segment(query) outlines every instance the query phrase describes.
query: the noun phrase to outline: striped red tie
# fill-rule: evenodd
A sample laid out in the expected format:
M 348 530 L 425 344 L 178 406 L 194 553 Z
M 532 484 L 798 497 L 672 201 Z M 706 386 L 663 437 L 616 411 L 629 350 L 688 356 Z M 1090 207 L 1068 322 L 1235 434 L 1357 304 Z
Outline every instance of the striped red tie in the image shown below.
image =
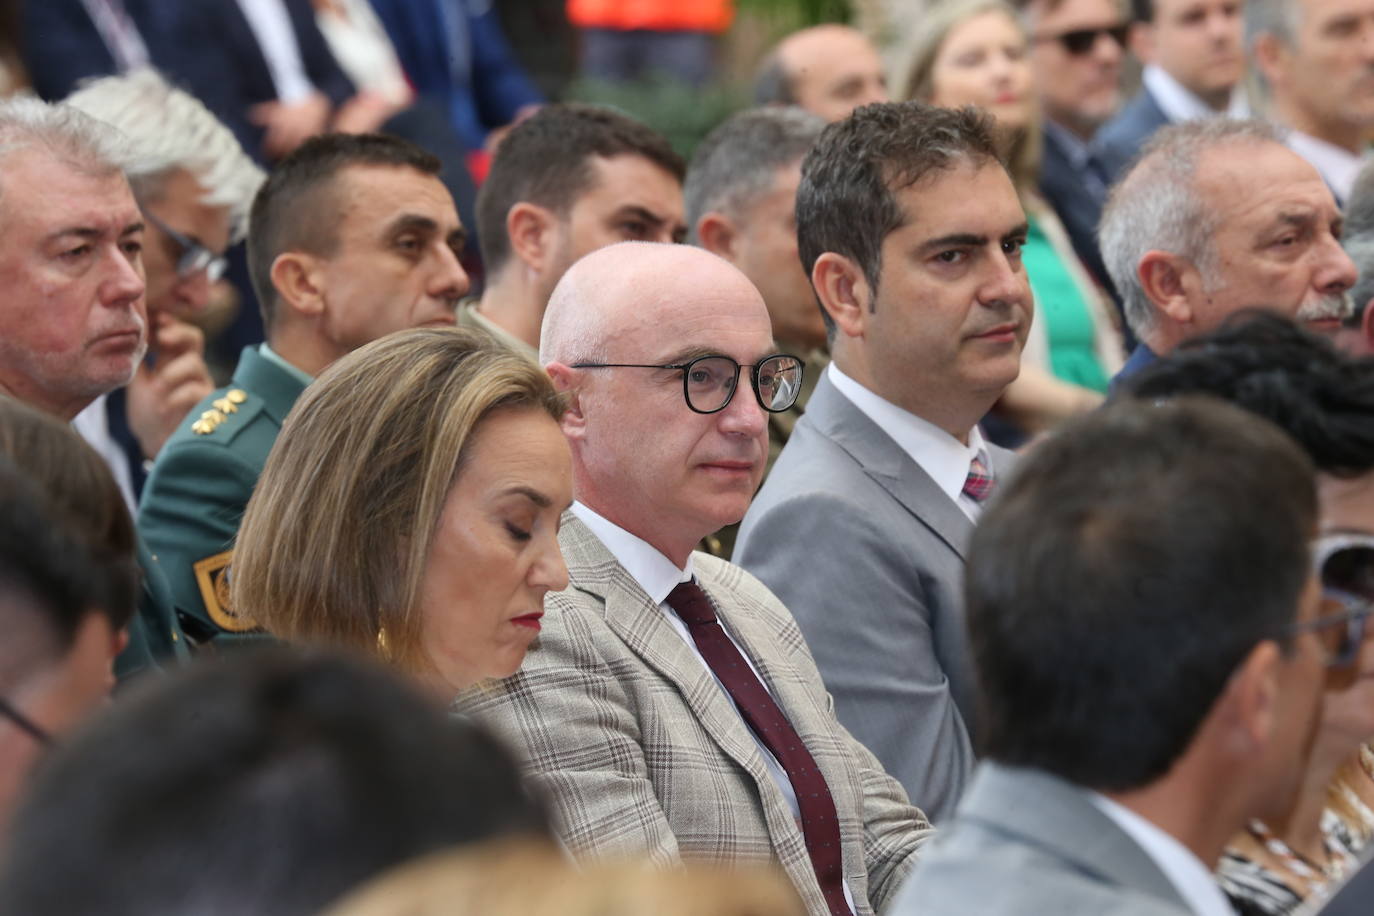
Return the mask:
M 994 487 L 995 479 L 988 466 L 986 453 L 981 451 L 972 459 L 969 472 L 962 489 L 963 494 L 978 503 L 983 502 L 991 493 Z
M 796 795 L 807 850 L 830 913 L 834 916 L 853 916 L 844 893 L 843 860 L 837 814 L 829 788 L 813 758 L 783 712 L 720 625 L 709 597 L 695 582 L 677 584 L 666 601 L 685 623 L 703 658 L 730 695 L 748 725 L 783 767 Z

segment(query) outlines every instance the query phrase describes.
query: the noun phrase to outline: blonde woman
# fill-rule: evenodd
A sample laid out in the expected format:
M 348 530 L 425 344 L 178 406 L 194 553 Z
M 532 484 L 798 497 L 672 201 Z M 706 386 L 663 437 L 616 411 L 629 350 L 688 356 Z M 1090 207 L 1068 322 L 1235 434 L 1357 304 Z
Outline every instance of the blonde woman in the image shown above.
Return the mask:
M 973 105 L 992 113 L 1002 134 L 1005 155 L 1031 228 L 1022 256 L 1036 301 L 1036 319 L 1024 351 L 1021 375 L 1005 394 L 999 405 L 1024 432 L 1035 433 L 1099 404 L 1122 361 L 1122 344 L 1116 322 L 1102 295 L 1075 256 L 1066 231 L 1035 188 L 1042 146 L 1032 69 L 1027 55 L 1028 37 L 1012 9 L 1000 0 L 952 0 L 932 5 L 911 48 L 904 96 L 947 107 Z
M 447 698 L 480 680 L 513 674 L 540 628 L 545 592 L 565 588 L 568 576 L 556 541 L 560 517 L 571 501 L 570 456 L 558 424 L 564 404 L 541 369 L 482 333 L 451 329 L 418 329 L 389 335 L 336 362 L 307 389 L 290 413 L 246 510 L 234 553 L 231 600 L 237 611 L 287 641 L 338 646 L 381 657 Z

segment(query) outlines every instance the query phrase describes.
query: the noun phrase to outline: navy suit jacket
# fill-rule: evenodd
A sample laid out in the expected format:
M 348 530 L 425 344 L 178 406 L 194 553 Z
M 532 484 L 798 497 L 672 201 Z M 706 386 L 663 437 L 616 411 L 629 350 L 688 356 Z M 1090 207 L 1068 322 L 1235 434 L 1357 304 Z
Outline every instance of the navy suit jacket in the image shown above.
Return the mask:
M 1040 177 L 1040 191 L 1056 212 L 1068 233 L 1073 246 L 1080 260 L 1100 283 L 1106 285 L 1110 282 L 1098 248 L 1096 235 L 1104 201 L 1087 187 L 1070 159 L 1069 154 L 1048 130 L 1044 138 L 1044 149 Z
M 1138 343 L 1126 362 L 1110 382 L 1110 395 L 1115 397 L 1131 378 L 1156 362 L 1160 358 L 1146 343 Z
M 509 123 L 521 107 L 542 102 L 543 98 L 514 59 L 491 3 L 478 4 L 467 0 L 372 0 L 372 5 L 392 41 L 404 69 L 419 95 L 439 102 L 449 114 L 452 125 L 469 149 L 480 150 L 490 129 Z M 455 5 L 465 14 L 469 48 L 464 49 L 472 64 L 465 82 L 454 74 L 450 58 L 450 35 L 440 4 Z
M 23 59 L 35 90 L 41 98 L 51 101 L 65 98 L 82 80 L 116 73 L 117 65 L 81 0 L 42 0 L 20 4 Z M 175 16 L 154 0 L 124 0 L 124 6 L 144 42 L 154 66 L 166 70 L 182 52 L 175 43 L 166 40 Z
M 1148 90 L 1143 87 L 1138 94 L 1111 120 L 1100 129 L 1094 139 L 1101 161 L 1114 182 L 1122 176 L 1141 148 L 1158 129 L 1169 124 L 1170 120 Z

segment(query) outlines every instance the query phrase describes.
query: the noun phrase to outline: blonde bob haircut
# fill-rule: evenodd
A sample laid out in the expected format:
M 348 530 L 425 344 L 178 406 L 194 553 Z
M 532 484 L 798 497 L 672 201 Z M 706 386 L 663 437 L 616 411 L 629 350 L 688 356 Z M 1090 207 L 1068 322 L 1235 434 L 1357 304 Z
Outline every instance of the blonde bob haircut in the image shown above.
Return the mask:
M 905 69 L 906 78 L 899 87 L 902 99 L 931 103 L 935 92 L 934 71 L 939 52 L 953 30 L 972 18 L 991 12 L 1003 13 L 1027 41 L 1029 54 L 1029 39 L 1023 19 L 1005 0 L 939 0 L 927 10 L 908 48 Z M 1034 111 L 1027 126 L 1014 131 L 998 128 L 999 143 L 1018 194 L 1024 199 L 1034 191 L 1038 179 L 1043 142 L 1038 110 Z
M 419 329 L 390 334 L 339 359 L 308 387 L 287 418 L 248 505 L 238 534 L 230 574 L 232 606 L 241 614 L 286 641 L 348 648 L 379 658 L 413 674 L 427 672 L 432 667 L 424 651 L 417 600 L 433 537 L 451 487 L 462 471 L 483 420 L 498 410 L 536 410 L 560 420 L 565 403 L 541 368 L 484 333 L 457 329 Z

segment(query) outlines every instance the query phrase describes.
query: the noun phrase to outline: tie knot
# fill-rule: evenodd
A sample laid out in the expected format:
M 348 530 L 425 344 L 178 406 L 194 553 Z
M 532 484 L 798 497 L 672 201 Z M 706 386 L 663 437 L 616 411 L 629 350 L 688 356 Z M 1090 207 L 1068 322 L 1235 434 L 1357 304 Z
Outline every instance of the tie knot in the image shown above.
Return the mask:
M 683 621 L 690 626 L 712 623 L 716 621 L 715 609 L 705 592 L 695 581 L 679 583 L 668 595 L 667 602 Z
M 994 484 L 994 478 L 988 466 L 985 453 L 981 451 L 971 460 L 970 469 L 962 490 L 963 494 L 967 496 L 975 502 L 981 503 L 990 495 Z

